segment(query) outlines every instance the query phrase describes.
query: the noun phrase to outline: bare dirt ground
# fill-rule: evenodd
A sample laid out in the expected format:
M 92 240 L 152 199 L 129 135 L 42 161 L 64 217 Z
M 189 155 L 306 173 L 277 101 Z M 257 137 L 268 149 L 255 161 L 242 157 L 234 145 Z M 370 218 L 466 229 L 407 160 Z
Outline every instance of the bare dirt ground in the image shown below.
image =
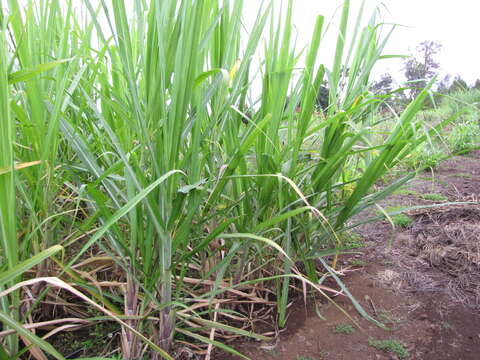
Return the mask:
M 306 307 L 301 299 L 292 304 L 287 326 L 273 343 L 249 342 L 235 346 L 238 350 L 252 359 L 273 360 L 339 360 L 396 359 L 400 358 L 430 360 L 450 359 L 461 360 L 480 360 L 480 205 L 478 201 L 480 194 L 480 152 L 476 151 L 466 155 L 448 160 L 433 172 L 423 174 L 400 193 L 381 205 L 385 207 L 394 206 L 431 205 L 444 202 L 445 206 L 409 211 L 413 223 L 392 233 L 391 225 L 385 221 L 365 225 L 359 232 L 368 245 L 361 250 L 362 254 L 343 259 L 339 270 L 345 272 L 343 279 L 353 295 L 371 316 L 387 325 L 390 330 L 385 330 L 362 318 L 354 309 L 347 297 L 338 297 L 334 300 L 346 310 L 361 327 L 356 329 L 345 325 L 354 323 L 334 306 L 324 302 Z M 397 354 L 372 346 L 376 340 L 390 340 L 390 351 L 397 347 Z M 215 360 L 234 359 L 230 354 L 216 353 Z M 464 202 L 451 206 L 450 202 Z

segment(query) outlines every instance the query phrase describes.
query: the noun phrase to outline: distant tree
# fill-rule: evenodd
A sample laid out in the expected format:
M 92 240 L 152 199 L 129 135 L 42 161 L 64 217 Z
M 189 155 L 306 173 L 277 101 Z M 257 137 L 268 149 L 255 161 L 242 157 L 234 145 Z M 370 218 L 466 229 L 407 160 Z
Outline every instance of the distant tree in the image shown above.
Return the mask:
M 469 89 L 469 87 L 465 80 L 463 80 L 458 74 L 453 81 L 449 89 L 449 92 L 464 91 L 468 89 Z
M 472 87 L 473 89 L 480 90 L 480 79 L 477 79 Z
M 450 87 L 451 79 L 451 75 L 446 75 L 438 84 L 437 89 L 437 93 L 444 94 L 448 93 Z
M 379 80 L 373 82 L 370 89 L 374 94 L 379 95 L 384 95 L 392 91 L 393 89 L 393 80 L 392 76 L 388 73 L 383 73 L 385 74 L 382 74 Z
M 415 98 L 433 77 L 437 72 L 440 66 L 439 62 L 435 58 L 442 47 L 441 43 L 436 41 L 427 40 L 419 44 L 416 49 L 416 53 L 407 59 L 404 64 L 404 74 L 408 82 L 411 89 L 409 94 L 411 99 Z

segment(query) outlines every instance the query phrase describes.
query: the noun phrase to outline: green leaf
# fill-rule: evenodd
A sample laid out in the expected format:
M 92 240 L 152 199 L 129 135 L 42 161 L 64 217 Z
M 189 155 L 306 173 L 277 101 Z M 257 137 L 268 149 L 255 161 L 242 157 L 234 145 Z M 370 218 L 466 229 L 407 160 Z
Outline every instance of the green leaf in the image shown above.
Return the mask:
M 96 231 L 94 235 L 90 238 L 74 258 L 69 262 L 68 267 L 70 267 L 97 241 L 108 231 L 110 227 L 116 223 L 117 221 L 128 213 L 133 209 L 153 191 L 156 187 L 162 183 L 171 176 L 178 173 L 184 174 L 179 170 L 172 170 L 162 176 L 147 187 L 141 191 L 113 214 L 105 223 L 100 229 Z
M 191 185 L 186 185 L 181 187 L 178 191 L 179 192 L 184 194 L 188 194 L 191 191 L 197 189 L 201 187 L 205 184 L 207 183 L 207 179 L 202 179 Z
M 9 74 L 8 79 L 8 83 L 13 84 L 31 79 L 37 75 L 52 69 L 63 63 L 71 61 L 73 58 L 68 59 L 64 59 L 51 62 L 37 65 L 36 67 L 29 69 L 23 69 L 13 73 Z
M 14 267 L 6 271 L 0 273 L 0 287 L 13 280 L 17 277 L 41 262 L 59 252 L 63 250 L 63 247 L 59 245 L 56 245 L 35 255 L 29 259 L 22 262 L 18 264 Z
M 194 86 L 196 87 L 198 86 L 208 78 L 215 75 L 220 74 L 222 75 L 223 80 L 227 85 L 229 81 L 229 73 L 226 69 L 216 68 L 218 69 L 213 69 L 205 72 L 200 75 L 196 78 L 194 82 Z
M 39 337 L 35 335 L 30 331 L 26 329 L 19 323 L 13 319 L 7 314 L 0 310 L 0 319 L 3 323 L 17 332 L 20 336 L 24 337 L 29 341 L 49 354 L 55 358 L 61 360 L 65 360 L 62 354 L 61 354 L 50 344 L 44 340 Z
M 259 236 L 254 234 L 248 233 L 234 233 L 230 234 L 221 234 L 217 237 L 221 238 L 240 239 L 245 239 L 254 240 L 265 243 L 266 244 L 274 248 L 287 259 L 291 262 L 293 262 L 292 261 L 285 251 L 282 248 L 282 247 L 275 242 L 267 238 Z
M 249 360 L 251 359 L 232 348 L 222 343 L 208 338 L 190 331 L 182 329 L 177 329 L 177 332 L 181 333 L 190 337 L 198 340 L 207 344 L 209 344 L 213 345 L 230 353 L 243 359 Z

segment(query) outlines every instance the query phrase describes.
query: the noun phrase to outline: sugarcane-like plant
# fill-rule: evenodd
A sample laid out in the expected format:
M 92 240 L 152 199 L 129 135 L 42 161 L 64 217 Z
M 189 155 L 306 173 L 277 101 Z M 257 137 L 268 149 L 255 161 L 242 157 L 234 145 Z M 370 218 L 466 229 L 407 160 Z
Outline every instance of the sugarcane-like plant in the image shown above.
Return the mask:
M 13 162 L 31 164 L 21 172 L 0 172 L 0 210 L 2 230 L 2 268 L 10 269 L 24 259 L 59 243 L 67 247 L 67 258 L 55 257 L 55 274 L 72 283 L 118 319 L 122 318 L 121 352 L 124 359 L 168 357 L 176 340 L 205 342 L 208 354 L 214 345 L 238 355 L 236 351 L 214 339 L 217 333 L 266 338 L 229 325 L 229 320 L 245 321 L 257 303 L 264 307 L 277 306 L 279 326 L 285 326 L 287 303 L 292 286 L 298 279 L 324 295 L 338 292 L 321 284 L 322 274 L 329 273 L 346 290 L 334 270 L 347 231 L 356 226 L 355 216 L 408 181 L 412 174 L 379 190 L 375 184 L 428 137 L 416 116 L 430 90 L 425 88 L 400 115 L 379 144 L 372 135 L 378 127 L 377 109 L 385 99 L 369 93 L 370 73 L 382 56 L 391 31 L 377 21 L 377 12 L 364 24 L 363 7 L 353 20 L 348 0 L 343 3 L 335 51 L 331 58 L 322 47 L 325 30 L 323 17 L 319 15 L 302 65 L 295 43 L 292 20 L 293 0 L 285 1 L 283 9 L 266 2 L 248 29 L 242 22 L 244 0 L 213 0 L 85 1 L 31 0 L 24 12 L 16 0 L 10 0 L 0 38 L 0 110 L 2 114 L 0 168 L 13 169 Z M 111 281 L 101 286 L 81 269 L 94 262 L 111 265 Z M 18 339 L 9 338 L 8 353 L 15 354 Z M 14 307 L 20 303 L 19 292 L 9 295 Z M 36 275 L 43 276 L 50 271 L 43 262 Z M 319 95 L 328 98 L 320 112 L 317 106 Z M 35 291 L 41 299 L 47 291 L 43 285 Z M 352 296 L 353 303 L 364 316 L 368 316 Z M 30 232 L 18 232 L 15 222 Z M 447 124 L 448 118 L 431 132 Z M 3 312 L 9 305 L 2 299 Z M 18 147 L 12 144 L 16 132 Z

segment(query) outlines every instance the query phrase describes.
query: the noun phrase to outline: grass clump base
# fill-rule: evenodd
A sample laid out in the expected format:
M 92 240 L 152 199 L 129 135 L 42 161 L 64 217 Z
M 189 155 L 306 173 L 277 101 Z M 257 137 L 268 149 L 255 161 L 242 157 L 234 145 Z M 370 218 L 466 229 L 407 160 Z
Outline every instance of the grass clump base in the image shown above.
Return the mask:
M 335 326 L 334 331 L 337 334 L 347 334 L 345 335 L 352 334 L 354 331 L 355 333 L 355 328 L 351 325 L 346 323 L 342 323 Z
M 401 207 L 391 207 L 386 209 L 386 213 L 388 214 L 388 218 L 391 223 L 396 227 L 405 228 L 409 227 L 412 224 L 413 220 L 411 217 L 406 214 L 405 214 L 400 211 L 405 210 Z M 376 212 L 380 213 L 380 210 Z M 382 214 L 385 216 L 385 213 Z
M 369 346 L 373 347 L 377 349 L 395 354 L 398 358 L 402 359 L 406 359 L 409 355 L 408 351 L 404 345 L 398 341 L 393 339 L 381 340 L 377 340 L 370 338 L 369 341 Z
M 441 201 L 447 201 L 448 199 L 447 197 L 442 194 L 432 193 L 428 193 L 426 194 L 422 194 L 421 197 L 425 200 L 436 201 L 440 202 Z
M 413 221 L 411 217 L 405 214 L 397 214 L 392 217 L 393 222 L 396 227 L 406 228 L 411 225 Z

